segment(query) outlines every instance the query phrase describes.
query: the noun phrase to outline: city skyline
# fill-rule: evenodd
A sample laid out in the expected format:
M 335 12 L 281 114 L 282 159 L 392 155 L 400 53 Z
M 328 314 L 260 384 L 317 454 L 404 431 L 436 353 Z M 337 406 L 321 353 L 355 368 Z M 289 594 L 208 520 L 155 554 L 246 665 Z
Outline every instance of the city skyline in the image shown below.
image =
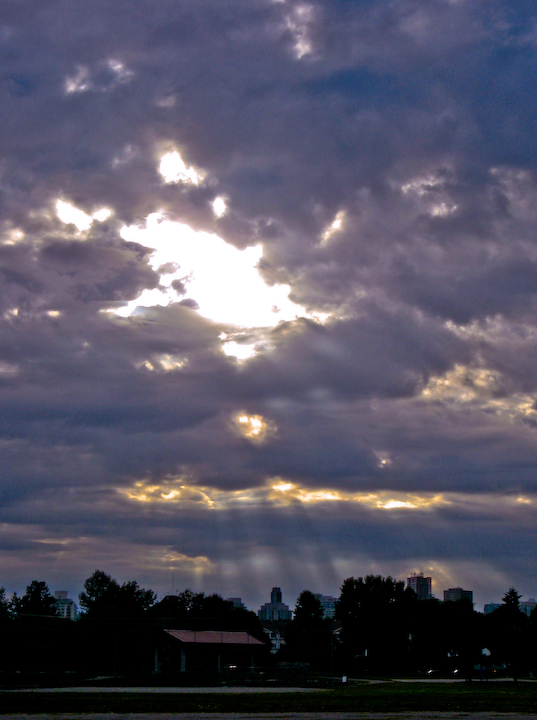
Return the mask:
M 254 607 L 275 584 L 295 599 L 303 589 L 336 596 L 344 579 L 372 574 L 405 579 L 418 571 L 434 578 L 433 594 L 452 587 L 472 588 L 476 607 L 500 599 L 510 586 L 526 597 L 536 596 L 537 452 L 537 176 L 536 126 L 537 8 L 526 0 L 429 0 L 366 0 L 357 4 L 341 0 L 68 0 L 8 0 L 0 7 L 0 51 L 2 58 L 0 148 L 0 586 L 21 592 L 34 577 L 73 594 L 96 568 L 162 593 L 174 586 L 238 597 Z
M 322 593 L 310 588 L 302 588 L 295 596 L 286 594 L 279 586 L 273 586 L 270 591 L 263 595 L 263 589 L 258 589 L 248 597 L 256 599 L 247 602 L 241 597 L 224 597 L 219 593 L 226 601 L 231 602 L 237 607 L 243 607 L 258 614 L 266 608 L 275 603 L 287 608 L 293 613 L 300 594 L 305 591 L 311 592 L 321 603 L 326 611 L 328 606 L 326 601 L 337 601 L 339 597 L 339 589 L 334 595 Z M 473 597 L 473 590 L 464 589 L 459 586 L 441 589 L 433 578 L 424 578 L 421 573 L 416 573 L 419 579 L 431 581 L 432 592 L 430 599 L 442 601 Z M 73 592 L 64 589 L 60 590 L 49 585 L 45 580 L 50 592 L 56 600 L 61 602 L 65 601 L 74 602 L 78 608 L 78 598 L 83 588 Z M 486 612 L 485 606 L 500 607 L 503 596 L 507 592 L 507 588 L 501 597 L 490 599 L 482 603 L 472 602 L 475 611 L 481 613 Z M 155 602 L 159 602 L 168 596 L 179 596 L 183 592 L 192 588 L 171 589 L 161 593 L 148 586 L 145 590 L 151 590 L 155 592 Z M 412 576 L 404 580 L 405 586 L 413 589 L 420 599 L 428 599 L 413 587 L 412 581 L 416 578 Z M 521 606 L 532 606 L 536 603 L 533 596 L 526 597 L 521 594 L 520 601 Z M 21 587 L 15 590 L 7 591 L 5 596 L 8 601 L 15 592 L 20 598 L 24 593 L 27 587 Z M 334 610 L 333 605 L 329 611 L 329 616 L 333 617 Z M 208 589 L 203 594 L 212 595 L 212 591 Z M 43 579 L 33 578 L 40 583 Z M 529 611 L 525 608 L 524 612 L 529 615 Z M 277 591 L 279 597 L 274 597 Z M 397 581 L 401 578 L 393 578 Z

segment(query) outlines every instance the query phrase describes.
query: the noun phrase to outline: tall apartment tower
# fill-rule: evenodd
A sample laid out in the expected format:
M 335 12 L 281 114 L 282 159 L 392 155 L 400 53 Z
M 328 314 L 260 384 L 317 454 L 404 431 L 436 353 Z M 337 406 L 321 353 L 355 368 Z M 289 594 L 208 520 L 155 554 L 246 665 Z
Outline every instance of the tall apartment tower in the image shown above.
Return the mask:
M 258 618 L 262 621 L 292 620 L 292 612 L 287 605 L 282 602 L 282 595 L 280 587 L 273 587 L 271 593 L 271 602 L 263 605 L 258 612 Z
M 412 589 L 421 600 L 432 599 L 432 577 L 424 577 L 423 573 L 413 573 L 407 580 L 407 587 Z
M 64 590 L 59 591 L 55 591 L 54 595 L 57 613 L 60 617 L 72 620 L 75 620 L 77 616 L 77 608 L 75 602 L 71 599 L 68 598 L 68 592 Z
M 325 618 L 334 618 L 335 614 L 335 607 L 337 600 L 335 597 L 329 596 L 325 596 L 321 594 L 314 594 L 315 598 L 319 600 L 323 609 L 323 613 Z

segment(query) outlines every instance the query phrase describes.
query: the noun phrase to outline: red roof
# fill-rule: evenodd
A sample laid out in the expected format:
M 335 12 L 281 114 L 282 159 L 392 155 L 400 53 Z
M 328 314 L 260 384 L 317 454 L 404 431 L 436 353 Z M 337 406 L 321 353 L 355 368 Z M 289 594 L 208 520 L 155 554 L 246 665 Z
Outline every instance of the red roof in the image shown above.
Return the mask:
M 207 630 L 203 631 L 179 630 L 166 630 L 164 631 L 182 643 L 195 644 L 210 644 L 243 645 L 253 645 L 262 646 L 266 644 L 247 633 L 242 631 L 211 631 Z

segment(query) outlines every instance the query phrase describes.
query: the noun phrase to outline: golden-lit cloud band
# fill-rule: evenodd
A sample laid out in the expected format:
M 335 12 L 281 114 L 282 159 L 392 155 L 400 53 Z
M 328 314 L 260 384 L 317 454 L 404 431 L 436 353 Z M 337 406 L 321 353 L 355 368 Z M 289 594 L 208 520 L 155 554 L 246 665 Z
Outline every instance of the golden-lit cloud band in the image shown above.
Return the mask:
M 289 506 L 309 506 L 334 505 L 370 511 L 386 511 L 423 512 L 447 509 L 457 512 L 464 510 L 468 512 L 504 512 L 511 513 L 518 509 L 537 509 L 537 498 L 515 494 L 499 496 L 485 493 L 470 495 L 458 493 L 413 493 L 385 490 L 358 493 L 333 489 L 311 488 L 280 478 L 273 478 L 261 487 L 229 491 L 194 484 L 191 480 L 179 478 L 156 483 L 138 481 L 132 487 L 116 489 L 118 493 L 132 502 L 162 506 L 197 507 L 215 511 L 233 508 L 271 506 L 277 508 Z

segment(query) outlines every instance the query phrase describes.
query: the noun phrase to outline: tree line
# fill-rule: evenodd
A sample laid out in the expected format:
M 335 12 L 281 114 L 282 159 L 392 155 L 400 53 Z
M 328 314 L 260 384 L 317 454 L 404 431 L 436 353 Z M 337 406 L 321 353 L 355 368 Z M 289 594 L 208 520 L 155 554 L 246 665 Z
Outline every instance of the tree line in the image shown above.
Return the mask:
M 44 581 L 31 581 L 23 595 L 6 598 L 5 590 L 0 587 L 0 626 L 4 647 L 0 668 L 5 672 L 64 672 L 150 675 L 154 670 L 154 646 L 156 637 L 163 629 L 224 630 L 241 630 L 267 642 L 266 664 L 282 662 L 308 665 L 313 671 L 342 673 L 352 676 L 376 675 L 455 674 L 468 678 L 481 674 L 505 673 L 517 677 L 537 669 L 537 612 L 528 617 L 520 609 L 520 596 L 513 587 L 505 593 L 501 607 L 488 615 L 476 612 L 469 601 L 441 602 L 435 599 L 422 600 L 400 580 L 374 575 L 346 579 L 341 587 L 334 618 L 324 617 L 322 605 L 312 592 L 305 589 L 298 598 L 291 621 L 276 623 L 285 641 L 277 655 L 268 655 L 269 640 L 256 614 L 234 605 L 215 594 L 196 593 L 188 589 L 157 602 L 156 594 L 132 581 L 121 584 L 98 569 L 85 582 L 79 598 L 80 616 L 76 624 L 56 616 L 56 602 Z
M 401 581 L 388 577 L 370 575 L 363 578 L 348 578 L 343 582 L 333 622 L 323 616 L 321 604 L 310 591 L 304 591 L 298 598 L 293 618 L 284 631 L 286 645 L 280 655 L 288 660 L 310 663 L 315 669 L 335 668 L 354 676 L 423 674 L 428 675 L 452 675 L 468 678 L 509 674 L 516 678 L 537 668 L 537 611 L 527 617 L 520 609 L 520 596 L 513 587 L 504 594 L 502 605 L 488 616 L 475 611 L 470 600 L 442 601 L 435 599 L 422 600 Z

